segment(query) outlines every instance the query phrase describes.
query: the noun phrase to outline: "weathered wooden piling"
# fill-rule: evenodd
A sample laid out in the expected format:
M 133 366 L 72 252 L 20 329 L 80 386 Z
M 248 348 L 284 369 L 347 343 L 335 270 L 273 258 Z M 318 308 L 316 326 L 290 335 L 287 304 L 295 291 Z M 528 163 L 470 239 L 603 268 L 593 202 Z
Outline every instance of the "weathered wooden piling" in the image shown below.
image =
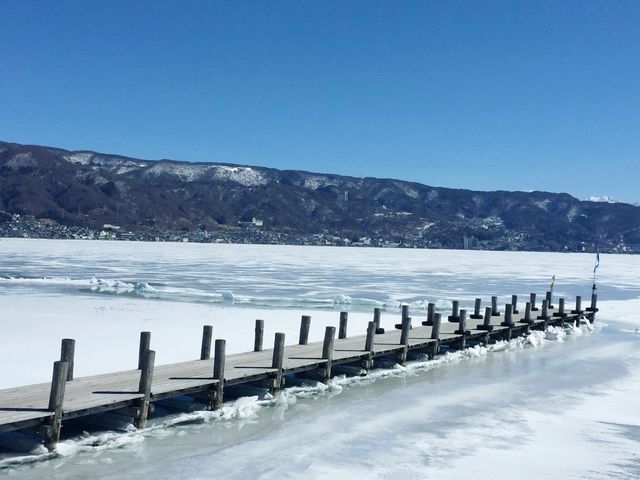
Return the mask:
M 68 363 L 66 378 L 67 381 L 72 381 L 74 376 L 74 362 L 75 344 L 75 340 L 67 338 L 61 341 L 61 353 L 60 360 Z
M 561 298 L 558 299 L 558 311 L 553 313 L 553 316 L 556 317 L 562 318 L 567 317 L 567 315 L 565 311 L 565 299 L 561 297 Z
M 363 362 L 363 368 L 368 371 L 372 368 L 373 364 L 373 360 L 372 355 L 374 347 L 374 343 L 375 335 L 376 325 L 374 321 L 370 321 L 368 324 L 366 334 L 364 349 L 364 351 L 370 353 L 367 357 Z
M 431 331 L 431 339 L 435 340 L 439 340 L 440 333 L 441 319 L 441 314 L 439 313 L 434 313 L 432 330 Z
M 512 304 L 512 313 L 515 314 L 519 314 L 518 307 L 517 308 L 518 300 L 518 296 L 516 295 L 512 295 L 511 306 Z
M 482 319 L 483 317 L 480 311 L 481 307 L 481 298 L 477 298 L 475 299 L 474 308 L 474 313 L 469 317 L 472 319 Z
M 463 337 L 469 335 L 471 331 L 467 330 L 466 320 L 467 318 L 467 314 L 465 309 L 461 309 L 459 312 L 458 321 L 458 329 L 454 331 L 457 334 L 463 335 Z
M 539 310 L 537 306 L 536 305 L 536 300 L 537 294 L 535 293 L 530 293 L 530 298 L 531 310 L 532 312 L 537 311 Z
M 548 310 L 551 310 L 555 308 L 553 305 L 552 300 L 552 295 L 553 295 L 552 291 L 547 291 L 546 294 L 547 306 Z
M 270 392 L 274 394 L 279 391 L 282 385 L 282 379 L 283 367 L 285 344 L 285 334 L 280 332 L 275 334 L 274 341 L 274 345 L 272 357 L 272 368 L 276 370 L 272 385 L 270 387 Z
M 339 339 L 343 339 L 347 338 L 347 330 L 348 316 L 348 312 L 340 312 L 339 330 L 338 337 Z
M 459 301 L 457 300 L 453 300 L 452 303 L 452 309 L 451 314 L 452 315 L 448 316 L 448 321 L 453 323 L 457 323 L 459 320 Z
M 573 314 L 581 314 L 583 313 L 581 305 L 581 296 L 576 296 L 575 305 L 575 309 L 574 309 L 570 312 Z
M 435 310 L 435 303 L 429 302 L 427 306 L 427 320 L 422 322 L 422 325 L 427 326 L 431 326 L 433 325 L 433 321 Z
M 598 297 L 596 293 L 592 293 L 590 307 L 586 307 L 588 308 L 586 310 L 589 312 L 596 312 L 598 311 L 597 304 L 597 297 Z
M 303 315 L 301 318 L 300 332 L 299 337 L 299 345 L 308 345 L 308 340 L 310 327 L 311 317 L 307 315 Z
M 210 359 L 211 353 L 212 340 L 213 332 L 213 326 L 209 325 L 204 325 L 203 327 L 201 347 L 201 351 L 200 360 L 206 360 Z
M 492 308 L 491 315 L 494 316 L 500 316 L 500 313 L 498 307 L 497 300 L 498 300 L 497 296 L 492 296 L 491 299 L 491 310 Z
M 411 317 L 408 316 L 402 319 L 402 327 L 401 332 L 400 343 L 404 348 L 398 352 L 398 360 L 400 364 L 404 364 L 407 358 L 409 341 L 410 336 L 411 324 Z
M 504 321 L 502 323 L 501 321 L 501 326 L 512 328 L 512 327 L 514 327 L 513 317 L 512 319 L 513 305 L 511 304 L 506 304 L 505 307 Z
M 490 307 L 485 307 L 484 319 L 483 323 L 476 326 L 476 330 L 481 330 L 489 332 L 493 330 L 493 326 L 490 324 L 492 315 L 492 308 Z
M 255 322 L 254 348 L 254 352 L 258 352 L 263 350 L 264 326 L 264 320 L 258 318 Z
M 546 299 L 542 301 L 542 309 L 541 313 L 537 318 L 540 320 L 549 320 L 550 318 L 548 314 L 548 303 Z
M 375 333 L 378 334 L 382 334 L 384 333 L 384 329 L 380 327 L 381 313 L 381 308 L 377 307 L 374 308 L 374 313 L 373 320 L 376 325 L 376 329 Z
M 138 365 L 138 369 L 142 369 L 148 352 L 150 348 L 150 343 L 151 333 L 146 331 L 142 331 L 144 332 L 140 332 L 139 351 Z
M 213 379 L 217 381 L 213 388 L 213 396 L 211 404 L 211 409 L 216 410 L 222 407 L 224 398 L 224 380 L 226 356 L 226 340 L 222 339 L 216 339 L 214 343 L 214 356 L 213 375 Z
M 138 393 L 144 394 L 140 401 L 140 403 L 135 420 L 135 424 L 136 428 L 145 428 L 149 412 L 149 407 L 151 396 L 151 389 L 153 378 L 155 359 L 155 351 L 151 350 L 146 350 L 141 369 L 139 383 Z
M 525 307 L 525 312 L 524 316 L 520 321 L 519 323 L 525 323 L 530 324 L 534 322 L 531 318 L 531 304 L 530 302 L 526 302 Z
M 409 317 L 409 313 L 410 305 L 408 304 L 402 304 L 401 309 L 401 316 L 402 320 L 403 320 L 408 317 Z
M 46 426 L 44 431 L 45 447 L 50 450 L 54 448 L 60 437 L 62 422 L 62 412 L 64 400 L 67 374 L 68 364 L 66 361 L 54 361 L 51 386 L 48 407 L 48 411 L 55 413 L 50 420 L 50 424 Z
M 335 327 L 327 326 L 325 330 L 325 335 L 323 345 L 322 353 L 322 357 L 325 361 L 326 359 L 324 377 L 325 381 L 329 381 L 331 377 L 331 370 L 332 366 L 334 345 L 335 331 Z

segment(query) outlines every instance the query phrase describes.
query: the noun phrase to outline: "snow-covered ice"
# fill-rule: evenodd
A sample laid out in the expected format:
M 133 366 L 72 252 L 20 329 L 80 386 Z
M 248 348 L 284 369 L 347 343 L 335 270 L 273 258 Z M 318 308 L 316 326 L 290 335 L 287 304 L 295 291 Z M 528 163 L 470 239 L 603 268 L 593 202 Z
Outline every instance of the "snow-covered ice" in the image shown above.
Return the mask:
M 32 458 L 49 460 L 24 463 L 2 471 L 16 478 L 313 478 L 459 478 L 473 474 L 498 478 L 640 478 L 640 417 L 636 400 L 640 394 L 640 292 L 639 277 L 640 257 L 600 255 L 598 327 L 534 332 L 530 337 L 444 356 L 433 362 L 418 360 L 401 367 L 375 371 L 367 377 L 337 378 L 329 386 L 313 383 L 289 388 L 273 399 L 253 397 L 230 400 L 220 412 L 192 412 L 161 420 L 143 431 L 85 433 L 61 443 L 54 455 L 35 451 Z M 413 316 L 421 316 L 429 300 L 446 310 L 454 298 L 469 307 L 476 296 L 498 295 L 504 304 L 513 292 L 523 297 L 531 291 L 544 292 L 555 273 L 557 294 L 569 298 L 590 293 L 593 256 L 576 254 L 172 244 L 71 241 L 0 240 L 0 306 L 2 329 L 0 357 L 0 388 L 48 380 L 63 336 L 76 338 L 76 375 L 83 375 L 133 367 L 137 360 L 138 331 L 150 330 L 158 364 L 197 358 L 202 324 L 212 323 L 215 337 L 226 338 L 229 353 L 251 349 L 254 319 L 265 319 L 266 339 L 283 330 L 291 343 L 297 338 L 300 314 L 312 314 L 311 339 L 321 340 L 325 324 L 337 325 L 339 310 L 349 310 L 349 333 L 364 333 L 373 306 L 384 307 L 383 324 L 389 327 L 396 321 L 401 302 L 411 303 Z

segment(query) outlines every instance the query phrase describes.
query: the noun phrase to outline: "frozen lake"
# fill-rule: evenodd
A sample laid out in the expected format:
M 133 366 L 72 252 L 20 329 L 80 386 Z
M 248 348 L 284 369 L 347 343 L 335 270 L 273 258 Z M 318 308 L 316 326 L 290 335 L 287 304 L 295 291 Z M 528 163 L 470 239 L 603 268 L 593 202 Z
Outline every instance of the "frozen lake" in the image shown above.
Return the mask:
M 498 478 L 640 478 L 640 414 L 636 400 L 640 393 L 640 337 L 635 330 L 640 324 L 640 257 L 602 255 L 598 278 L 602 326 L 591 332 L 574 332 L 562 341 L 519 342 L 494 352 L 478 350 L 430 364 L 420 362 L 359 380 L 338 379 L 333 387 L 284 392 L 274 403 L 247 399 L 226 406 L 224 414 L 203 412 L 139 432 L 94 434 L 62 442 L 56 458 L 0 470 L 16 478 L 299 478 L 459 478 L 464 474 L 486 474 Z M 251 349 L 254 319 L 264 318 L 266 342 L 277 331 L 286 332 L 288 343 L 296 342 L 300 314 L 312 315 L 311 340 L 321 340 L 325 324 L 337 325 L 339 310 L 349 310 L 349 333 L 363 334 L 374 306 L 385 307 L 382 324 L 388 328 L 398 320 L 400 302 L 410 302 L 413 316 L 421 316 L 428 301 L 437 301 L 444 309 L 453 298 L 468 307 L 476 296 L 499 295 L 502 304 L 518 293 L 522 301 L 532 290 L 542 294 L 556 274 L 556 294 L 567 298 L 590 293 L 594 255 L 572 254 L 423 250 L 25 240 L 0 239 L 0 305 L 2 328 L 0 356 L 0 388 L 49 380 L 52 362 L 58 357 L 61 337 L 76 338 L 76 376 L 135 367 L 139 330 L 150 330 L 158 364 L 197 358 L 202 324 L 214 324 L 214 337 L 227 339 L 228 353 Z

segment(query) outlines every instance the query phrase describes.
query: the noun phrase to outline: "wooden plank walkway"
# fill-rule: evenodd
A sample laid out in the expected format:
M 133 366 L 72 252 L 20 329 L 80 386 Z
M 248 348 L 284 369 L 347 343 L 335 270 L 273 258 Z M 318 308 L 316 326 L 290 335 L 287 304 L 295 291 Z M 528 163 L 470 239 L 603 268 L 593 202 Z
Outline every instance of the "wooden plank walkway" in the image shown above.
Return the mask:
M 406 346 L 401 344 L 402 332 L 396 329 L 373 335 L 372 351 L 366 350 L 367 334 L 334 339 L 331 360 L 323 358 L 324 342 L 285 346 L 281 372 L 273 368 L 274 350 L 268 349 L 224 356 L 224 386 L 267 380 L 273 382 L 280 372 L 282 375 L 328 368 L 332 365 L 349 364 L 359 365 L 378 357 L 396 354 L 402 363 L 408 351 L 419 351 L 433 355 L 441 347 L 464 348 L 464 344 L 484 342 L 525 334 L 530 329 L 543 328 L 548 324 L 561 324 L 578 320 L 582 313 L 571 313 L 571 309 L 565 309 L 566 317 L 552 317 L 554 310 L 549 310 L 549 320 L 537 320 L 540 311 L 531 312 L 531 323 L 520 322 L 524 317 L 524 306 L 518 314 L 512 314 L 513 327 L 501 325 L 505 320 L 504 308 L 500 315 L 487 317 L 492 327 L 491 331 L 477 329 L 482 320 L 466 318 L 467 336 L 456 332 L 460 324 L 447 321 L 446 315 L 441 318 L 439 340 L 432 339 L 432 326 L 420 326 L 418 318 L 414 319 Z M 138 407 L 146 396 L 140 389 L 141 370 L 137 369 L 72 379 L 67 382 L 59 421 L 126 407 Z M 31 428 L 50 424 L 56 413 L 49 410 L 52 382 L 0 390 L 0 432 Z M 214 358 L 157 366 L 152 370 L 151 401 L 198 392 L 214 392 L 219 383 L 214 377 Z M 583 312 L 593 322 L 596 301 L 592 299 L 592 311 Z

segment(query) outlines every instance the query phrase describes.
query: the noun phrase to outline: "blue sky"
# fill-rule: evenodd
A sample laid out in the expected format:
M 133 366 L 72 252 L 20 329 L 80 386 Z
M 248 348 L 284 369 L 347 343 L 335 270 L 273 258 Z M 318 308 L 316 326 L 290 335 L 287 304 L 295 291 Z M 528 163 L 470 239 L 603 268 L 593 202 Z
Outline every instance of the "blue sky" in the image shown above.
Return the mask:
M 0 140 L 120 153 L 143 158 L 230 162 L 354 175 L 400 178 L 440 186 L 489 190 L 543 190 L 568 192 L 580 198 L 601 193 L 632 202 L 640 202 L 640 1 L 547 1 L 438 1 L 255 1 L 251 2 L 161 1 L 41 1 L 0 0 Z

